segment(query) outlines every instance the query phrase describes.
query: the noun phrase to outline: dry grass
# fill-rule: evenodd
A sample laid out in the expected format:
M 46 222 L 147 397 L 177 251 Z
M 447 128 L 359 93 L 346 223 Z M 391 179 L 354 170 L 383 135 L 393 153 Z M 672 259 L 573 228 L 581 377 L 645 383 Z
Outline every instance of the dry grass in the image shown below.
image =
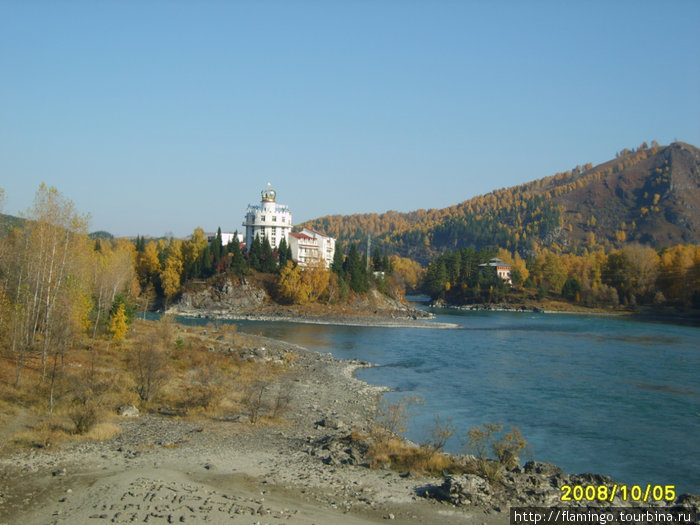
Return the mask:
M 136 320 L 124 341 L 117 345 L 106 336 L 79 340 L 66 354 L 55 383 L 53 415 L 49 417 L 49 381 L 41 380 L 39 355 L 34 355 L 25 365 L 19 385 L 15 386 L 16 367 L 13 360 L 0 353 L 0 450 L 7 451 L 22 448 L 56 448 L 65 443 L 77 440 L 109 440 L 120 432 L 119 426 L 109 421 L 119 406 L 129 403 L 135 404 L 141 411 L 152 411 L 165 404 L 182 416 L 213 420 L 227 420 L 239 414 L 248 414 L 250 408 L 244 401 L 247 387 L 259 381 L 267 385 L 258 412 L 257 422 L 261 424 L 280 423 L 285 400 L 275 398 L 278 382 L 282 380 L 295 358 L 294 353 L 287 353 L 281 364 L 245 360 L 240 357 L 243 350 L 262 346 L 258 337 L 238 333 L 235 325 L 188 327 L 171 323 Z M 166 358 L 164 365 L 167 378 L 161 389 L 147 401 L 142 401 L 137 393 L 137 382 L 132 365 L 134 352 L 143 341 L 154 334 L 166 334 L 162 349 Z M 28 414 L 32 422 L 43 419 L 39 424 L 26 424 Z
M 71 438 L 71 431 L 70 426 L 63 421 L 42 421 L 31 428 L 17 433 L 10 440 L 10 450 L 15 449 L 37 448 L 48 449 L 57 448 Z
M 106 441 L 122 433 L 122 428 L 113 423 L 105 422 L 95 424 L 84 436 L 87 440 L 94 441 Z
M 404 471 L 413 475 L 424 475 L 437 476 L 447 472 L 452 473 L 465 472 L 465 465 L 453 456 L 435 450 L 429 446 L 417 446 L 398 438 L 387 438 L 378 440 L 373 439 L 367 453 L 371 468 L 390 468 L 400 471 Z

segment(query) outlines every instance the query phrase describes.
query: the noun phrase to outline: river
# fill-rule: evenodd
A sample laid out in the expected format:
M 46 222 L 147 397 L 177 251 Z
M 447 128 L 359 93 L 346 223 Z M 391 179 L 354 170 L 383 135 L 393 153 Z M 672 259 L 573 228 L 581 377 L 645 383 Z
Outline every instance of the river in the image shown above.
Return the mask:
M 356 376 L 370 383 L 387 386 L 395 390 L 385 395 L 392 401 L 415 395 L 424 401 L 412 407 L 413 415 L 407 437 L 418 442 L 427 439 L 437 413 L 444 422 L 448 417 L 459 430 L 447 445 L 448 452 L 460 452 L 468 429 L 486 422 L 518 427 L 529 444 L 532 458 L 555 463 L 569 473 L 604 473 L 625 484 L 675 484 L 678 493 L 700 491 L 700 327 L 640 321 L 624 317 L 524 313 L 439 311 L 436 321 L 456 323 L 459 329 L 355 327 L 269 322 L 236 322 L 240 331 L 273 337 L 343 358 L 356 358 L 376 363 L 377 367 L 359 370 Z

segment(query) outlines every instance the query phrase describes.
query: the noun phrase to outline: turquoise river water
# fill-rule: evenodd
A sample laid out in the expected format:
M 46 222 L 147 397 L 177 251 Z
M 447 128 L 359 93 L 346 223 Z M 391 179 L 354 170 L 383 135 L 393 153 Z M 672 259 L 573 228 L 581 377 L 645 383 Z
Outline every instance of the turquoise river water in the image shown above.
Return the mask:
M 621 317 L 524 313 L 439 311 L 437 321 L 459 324 L 459 329 L 356 327 L 269 322 L 236 322 L 240 331 L 273 337 L 343 358 L 356 358 L 376 363 L 377 367 L 357 371 L 357 377 L 369 383 L 388 386 L 395 391 L 385 394 L 392 401 L 415 395 L 425 401 L 413 407 L 413 419 L 407 436 L 417 442 L 427 439 L 437 413 L 443 421 L 448 417 L 459 430 L 446 447 L 452 452 L 460 451 L 468 429 L 486 422 L 518 427 L 530 445 L 532 458 L 555 463 L 569 473 L 604 473 L 625 484 L 674 484 L 679 492 L 700 493 L 700 327 L 640 321 Z

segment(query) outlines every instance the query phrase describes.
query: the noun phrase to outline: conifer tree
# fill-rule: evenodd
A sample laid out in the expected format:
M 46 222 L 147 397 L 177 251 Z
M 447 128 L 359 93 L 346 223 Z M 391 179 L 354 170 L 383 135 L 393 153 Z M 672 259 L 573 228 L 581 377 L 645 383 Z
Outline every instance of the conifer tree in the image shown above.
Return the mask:
M 278 265 L 280 269 L 283 268 L 288 260 L 291 260 L 290 250 L 284 237 L 283 237 L 280 242 L 278 249 Z
M 264 237 L 262 243 L 262 251 L 261 255 L 260 268 L 262 272 L 267 273 L 271 273 L 275 272 L 276 268 L 276 262 L 271 245 L 267 237 Z
M 333 260 L 331 266 L 331 270 L 337 274 L 342 275 L 345 273 L 344 268 L 344 257 L 341 242 L 336 242 L 334 255 Z
M 116 341 L 120 341 L 124 339 L 128 328 L 127 317 L 124 303 L 120 303 L 117 309 L 112 316 L 110 322 L 110 326 L 109 328 L 113 335 L 113 339 Z
M 223 253 L 222 237 L 221 233 L 221 229 L 222 228 L 218 227 L 216 236 L 213 242 L 212 250 L 214 267 L 216 268 L 222 257 Z
M 363 293 L 369 291 L 369 285 L 366 268 L 366 256 L 360 257 L 357 246 L 354 242 L 350 247 L 348 255 L 345 261 L 344 268 L 348 278 L 350 287 L 354 292 Z
M 261 271 L 262 242 L 259 236 L 256 235 L 253 240 L 248 255 L 249 266 L 255 270 Z
M 379 247 L 375 247 L 372 258 L 372 267 L 375 272 L 384 271 L 386 269 L 383 264 L 383 260 L 379 251 Z
M 231 261 L 231 268 L 235 274 L 240 275 L 244 275 L 247 271 L 247 264 L 241 249 L 240 244 L 238 240 L 237 231 L 232 242 L 230 245 Z

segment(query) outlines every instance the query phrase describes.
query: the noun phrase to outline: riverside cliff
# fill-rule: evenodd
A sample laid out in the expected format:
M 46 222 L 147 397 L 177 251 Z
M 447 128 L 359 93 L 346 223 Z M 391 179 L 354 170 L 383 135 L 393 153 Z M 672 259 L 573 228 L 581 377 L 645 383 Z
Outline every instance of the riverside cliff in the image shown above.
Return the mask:
M 296 322 L 355 325 L 412 326 L 422 325 L 422 321 L 434 318 L 433 314 L 423 311 L 373 290 L 363 295 L 354 295 L 346 303 L 338 304 L 283 305 L 275 302 L 265 288 L 244 278 L 227 278 L 216 284 L 195 284 L 183 293 L 179 301 L 167 309 L 167 313 L 180 316 L 225 319 L 270 320 Z M 436 327 L 436 323 L 431 323 L 430 327 Z

